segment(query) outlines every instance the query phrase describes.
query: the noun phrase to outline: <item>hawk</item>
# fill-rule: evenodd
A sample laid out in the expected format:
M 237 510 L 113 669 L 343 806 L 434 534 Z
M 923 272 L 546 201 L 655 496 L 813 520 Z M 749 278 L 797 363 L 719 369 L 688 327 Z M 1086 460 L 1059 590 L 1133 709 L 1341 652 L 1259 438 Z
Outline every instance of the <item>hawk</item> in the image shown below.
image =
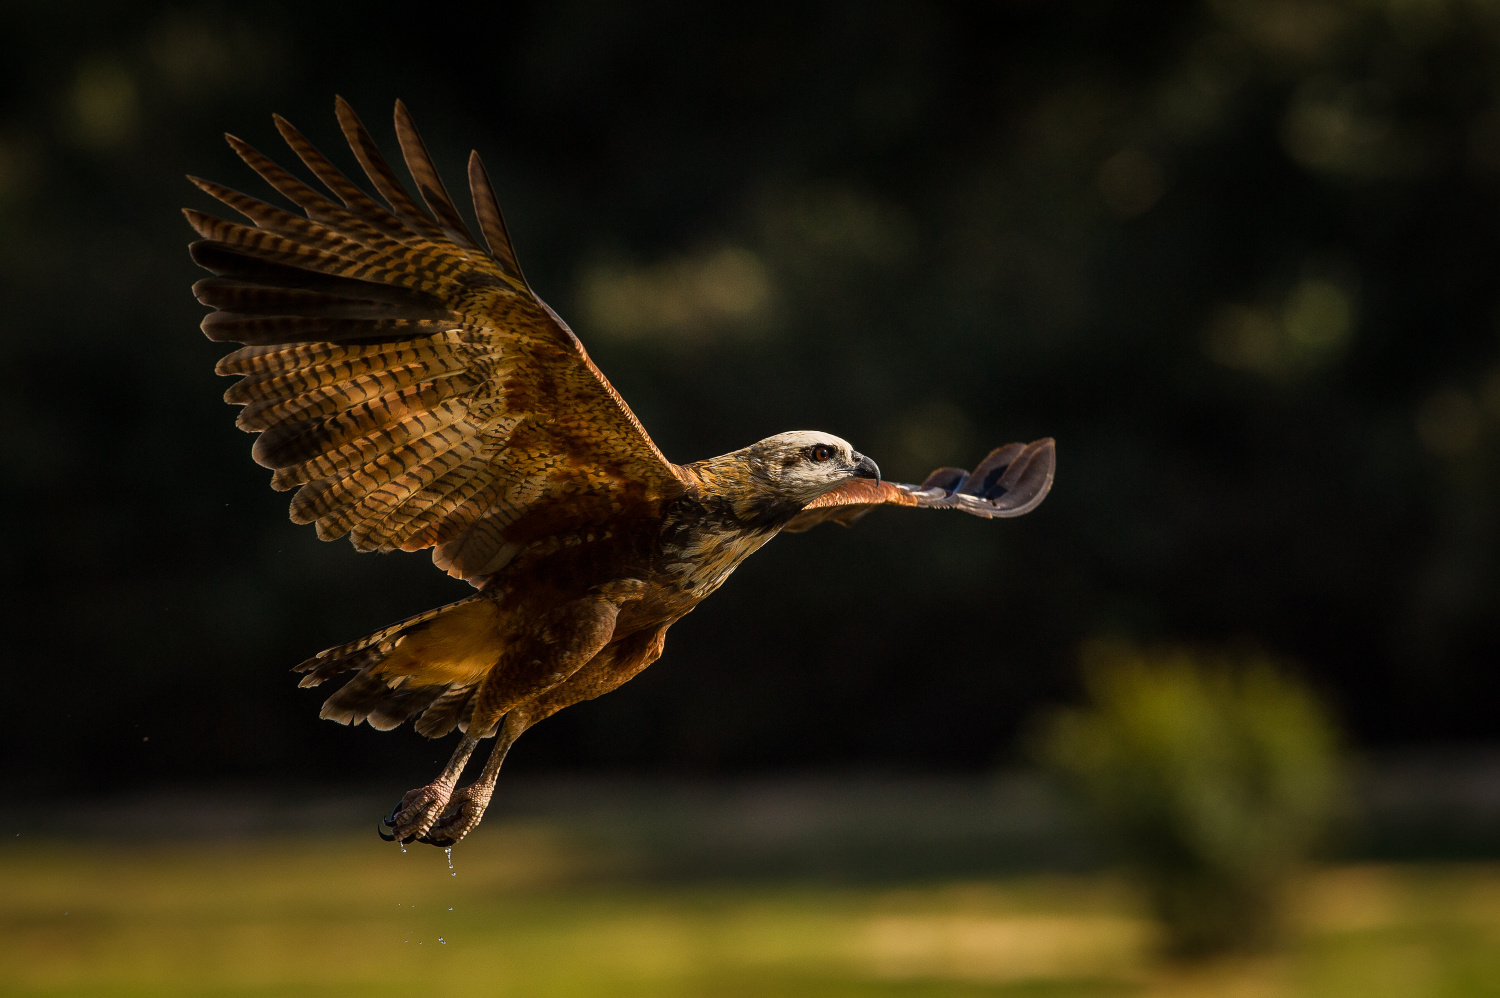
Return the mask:
M 195 297 L 214 310 L 201 322 L 208 339 L 244 344 L 217 363 L 217 373 L 240 377 L 224 398 L 242 407 L 236 425 L 257 435 L 251 456 L 273 472 L 272 488 L 295 491 L 289 515 L 327 541 L 348 535 L 358 551 L 431 550 L 436 566 L 476 587 L 477 593 L 317 654 L 294 668 L 305 687 L 346 679 L 321 708 L 321 718 L 388 731 L 409 720 L 428 739 L 463 732 L 450 760 L 434 781 L 405 794 L 387 819 L 383 837 L 452 847 L 480 823 L 507 752 L 524 730 L 565 707 L 612 691 L 659 658 L 668 628 L 719 587 L 742 561 L 781 531 L 800 531 L 829 520 L 848 525 L 878 505 L 952 509 L 982 517 L 1016 517 L 1037 507 L 1051 487 L 1055 459 L 1052 439 L 999 447 L 970 472 L 944 467 L 916 486 L 883 482 L 877 464 L 835 434 L 805 431 L 783 432 L 722 456 L 680 465 L 667 460 L 568 326 L 534 292 L 521 271 L 485 168 L 476 152 L 468 160 L 468 180 L 481 243 L 457 212 L 404 105 L 395 105 L 395 134 L 423 204 L 411 198 L 350 106 L 339 98 L 336 118 L 377 199 L 349 179 L 284 118 L 273 119 L 281 137 L 325 190 L 317 190 L 233 135 L 226 139 L 244 162 L 302 215 L 196 177 L 191 182 L 248 220 L 248 225 L 185 210 L 200 239 L 189 247 L 193 260 L 213 275 L 194 284 Z M 461 775 L 480 741 L 496 740 L 478 778 L 460 788 Z

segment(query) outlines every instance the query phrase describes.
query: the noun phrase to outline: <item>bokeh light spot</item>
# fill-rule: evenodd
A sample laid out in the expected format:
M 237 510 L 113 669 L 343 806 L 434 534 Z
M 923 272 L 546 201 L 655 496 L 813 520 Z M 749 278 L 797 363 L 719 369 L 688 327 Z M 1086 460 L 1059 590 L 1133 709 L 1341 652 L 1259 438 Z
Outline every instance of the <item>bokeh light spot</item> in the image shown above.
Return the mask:
M 729 246 L 694 256 L 685 256 L 637 267 L 620 264 L 598 264 L 586 270 L 581 279 L 580 300 L 591 332 L 629 339 L 657 336 L 700 338 L 731 327 L 743 333 L 767 314 L 774 290 L 770 274 L 758 255 L 746 248 Z
M 1481 427 L 1480 412 L 1472 398 L 1461 389 L 1449 388 L 1438 392 L 1429 398 L 1419 409 L 1416 416 L 1416 432 L 1428 450 L 1442 457 L 1458 457 L 1473 451 L 1479 442 Z
M 1131 218 L 1142 214 L 1154 207 L 1165 192 L 1165 177 L 1161 165 L 1149 153 L 1137 146 L 1128 146 L 1105 160 L 1098 173 L 1097 186 L 1105 202 L 1114 213 L 1123 218 Z
M 139 129 L 140 110 L 138 89 L 135 80 L 125 67 L 115 62 L 101 61 L 84 62 L 78 69 L 68 100 L 69 128 L 71 135 L 79 144 L 97 151 L 113 150 L 126 144 L 135 137 Z
M 1309 351 L 1327 351 L 1342 345 L 1350 336 L 1353 323 L 1353 306 L 1349 294 L 1335 284 L 1325 280 L 1311 279 L 1299 283 L 1289 297 L 1284 310 L 1283 321 L 1288 339 L 1293 345 Z

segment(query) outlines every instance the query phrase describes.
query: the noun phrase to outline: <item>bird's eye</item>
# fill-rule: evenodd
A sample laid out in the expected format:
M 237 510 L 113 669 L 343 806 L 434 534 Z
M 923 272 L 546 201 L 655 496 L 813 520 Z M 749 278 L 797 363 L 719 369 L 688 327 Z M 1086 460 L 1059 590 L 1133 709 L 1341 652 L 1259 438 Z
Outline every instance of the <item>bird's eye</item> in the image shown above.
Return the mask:
M 818 444 L 811 447 L 809 453 L 810 459 L 814 462 L 824 462 L 830 460 L 834 455 L 834 450 L 830 445 L 824 444 Z

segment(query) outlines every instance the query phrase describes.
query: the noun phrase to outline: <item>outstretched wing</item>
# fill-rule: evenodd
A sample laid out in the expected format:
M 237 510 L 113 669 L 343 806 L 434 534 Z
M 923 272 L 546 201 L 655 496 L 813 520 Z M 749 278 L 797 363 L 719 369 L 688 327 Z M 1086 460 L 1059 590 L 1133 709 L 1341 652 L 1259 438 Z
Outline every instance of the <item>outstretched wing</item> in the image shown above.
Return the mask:
M 201 327 L 210 339 L 247 344 L 218 363 L 218 374 L 245 376 L 226 392 L 226 401 L 244 405 L 237 425 L 259 435 L 251 452 L 279 490 L 298 489 L 289 509 L 295 523 L 315 523 L 323 540 L 348 535 L 358 550 L 434 549 L 433 560 L 452 575 L 479 583 L 531 540 L 585 527 L 682 493 L 681 479 L 566 325 L 533 293 L 521 272 L 483 165 L 472 153 L 468 179 L 486 253 L 456 212 L 405 107 L 398 101 L 394 118 L 401 149 L 427 210 L 410 198 L 351 108 L 340 97 L 335 108 L 342 131 L 383 205 L 350 181 L 284 119 L 274 119 L 282 137 L 333 197 L 325 196 L 232 135 L 230 145 L 265 181 L 306 213 L 304 217 L 208 181 L 192 182 L 254 223 L 243 226 L 187 209 L 187 219 L 203 238 L 190 246 L 194 260 L 215 275 L 193 286 L 199 301 L 215 308 Z
M 848 526 L 878 505 L 893 505 L 943 509 L 955 509 L 985 518 L 1016 517 L 1031 511 L 1043 501 L 1052 486 L 1055 468 L 1055 443 L 1050 437 L 1027 444 L 1013 443 L 993 450 L 972 473 L 954 467 L 935 470 L 920 486 L 852 479 L 811 502 L 782 529 L 797 533 L 830 520 Z

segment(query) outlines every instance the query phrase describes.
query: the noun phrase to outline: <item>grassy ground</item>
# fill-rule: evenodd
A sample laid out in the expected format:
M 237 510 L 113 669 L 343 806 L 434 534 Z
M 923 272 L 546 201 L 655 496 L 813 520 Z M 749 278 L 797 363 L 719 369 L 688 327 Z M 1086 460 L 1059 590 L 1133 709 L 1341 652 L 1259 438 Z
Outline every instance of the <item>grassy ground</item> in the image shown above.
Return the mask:
M 1065 998 L 1132 996 L 1247 998 L 1302 995 L 1392 998 L 1500 996 L 1500 867 L 1343 867 L 1314 874 L 1298 892 L 1296 930 L 1283 954 L 1187 970 L 1164 967 L 1151 960 L 1152 933 L 1121 884 L 1105 877 L 1020 877 L 978 882 L 871 887 L 782 884 L 668 886 L 610 878 L 542 830 L 485 827 L 455 852 L 451 874 L 442 852 L 423 847 L 404 854 L 369 837 L 109 846 L 16 840 L 0 845 L 0 995 L 361 995 L 409 992 L 447 996 L 831 996 Z

